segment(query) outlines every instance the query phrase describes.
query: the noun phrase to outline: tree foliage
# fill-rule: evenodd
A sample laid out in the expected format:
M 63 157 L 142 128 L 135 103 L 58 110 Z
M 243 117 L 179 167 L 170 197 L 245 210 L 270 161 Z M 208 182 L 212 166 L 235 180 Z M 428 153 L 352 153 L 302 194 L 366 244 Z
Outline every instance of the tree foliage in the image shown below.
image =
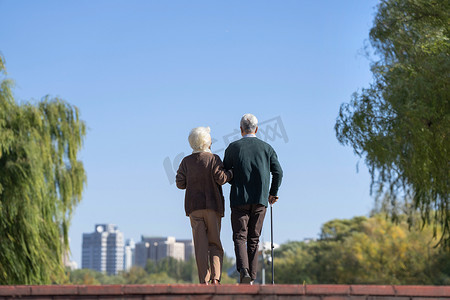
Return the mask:
M 450 240 L 450 212 L 449 201 L 450 143 L 449 139 L 450 127 L 450 59 L 449 26 L 450 2 L 438 0 L 382 0 L 378 7 L 373 27 L 370 32 L 370 41 L 379 60 L 373 63 L 372 70 L 374 81 L 370 87 L 354 94 L 351 101 L 342 105 L 335 127 L 338 140 L 345 145 L 351 145 L 358 156 L 363 156 L 372 176 L 372 186 L 376 188 L 379 199 L 384 199 L 384 205 L 394 218 L 399 212 L 399 199 L 403 199 L 408 205 L 412 214 L 416 209 L 421 212 L 423 224 L 432 224 L 436 232 L 442 226 L 442 240 L 449 246 Z
M 68 250 L 68 230 L 73 210 L 80 200 L 86 179 L 83 164 L 77 158 L 85 132 L 85 124 L 79 117 L 78 109 L 57 98 L 45 97 L 42 101 L 35 104 L 29 103 L 20 104 L 15 101 L 12 92 L 12 81 L 5 78 L 4 60 L 0 56 L 0 76 L 4 77 L 0 83 L 0 284 L 33 284 L 56 283 L 63 281 L 64 270 L 62 260 L 63 256 Z
M 111 284 L 125 284 L 127 283 L 125 278 L 121 276 L 117 276 L 104 274 L 93 270 L 87 269 L 78 269 L 71 271 L 67 271 L 67 281 L 64 282 L 64 284 L 90 285 Z
M 181 261 L 171 257 L 167 257 L 158 261 L 148 260 L 145 269 L 138 266 L 134 266 L 128 271 L 115 276 L 111 276 L 87 269 L 68 271 L 68 283 L 73 284 L 83 284 L 87 285 L 104 284 L 164 284 L 187 283 L 198 283 L 198 279 L 196 263 L 194 257 L 187 261 Z M 223 271 L 221 283 L 237 283 L 236 279 L 230 278 Z M 225 256 L 224 261 L 223 270 L 231 266 L 231 259 Z
M 304 282 L 311 284 L 412 284 L 445 285 L 450 284 L 450 253 L 442 247 L 436 248 L 429 243 L 433 233 L 431 228 L 420 229 L 416 227 L 409 230 L 404 217 L 398 224 L 391 222 L 385 215 L 379 214 L 370 218 L 356 217 L 350 220 L 333 220 L 323 225 L 321 239 L 317 241 L 307 242 L 292 242 L 282 245 L 275 253 L 275 278 L 277 283 L 285 283 L 300 284 Z M 337 232 L 333 236 L 328 232 Z
M 175 281 L 188 282 L 194 282 L 197 278 L 197 270 L 195 260 L 193 257 L 187 261 L 180 261 L 172 257 L 167 257 L 156 262 L 150 259 L 147 262 L 145 270 L 148 274 L 152 274 L 165 273 L 169 277 L 175 279 Z

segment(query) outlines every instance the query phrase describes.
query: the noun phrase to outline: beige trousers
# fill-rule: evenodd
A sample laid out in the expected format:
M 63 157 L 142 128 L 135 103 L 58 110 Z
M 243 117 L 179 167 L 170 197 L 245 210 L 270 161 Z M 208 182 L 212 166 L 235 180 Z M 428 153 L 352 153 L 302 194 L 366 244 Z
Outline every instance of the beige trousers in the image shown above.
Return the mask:
M 221 216 L 216 211 L 208 209 L 194 210 L 189 216 L 192 229 L 195 252 L 195 256 L 198 270 L 199 282 L 202 283 L 206 283 L 211 280 L 216 279 L 220 281 L 221 277 L 223 258 L 224 253 L 220 239 L 221 221 Z

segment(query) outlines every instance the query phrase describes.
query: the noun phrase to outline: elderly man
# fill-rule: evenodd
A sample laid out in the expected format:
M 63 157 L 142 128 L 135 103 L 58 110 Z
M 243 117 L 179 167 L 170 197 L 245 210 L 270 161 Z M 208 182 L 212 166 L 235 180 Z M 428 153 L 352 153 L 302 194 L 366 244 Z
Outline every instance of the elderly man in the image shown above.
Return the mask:
M 231 208 L 231 217 L 237 269 L 240 274 L 240 282 L 252 284 L 256 278 L 258 261 L 257 257 L 259 240 L 268 203 L 272 204 L 276 202 L 278 198 L 277 194 L 282 178 L 283 173 L 275 151 L 270 145 L 256 137 L 258 126 L 257 118 L 251 114 L 245 114 L 241 119 L 240 126 L 242 138 L 230 144 L 225 151 L 224 162 L 225 169 L 233 171 L 233 178 L 231 182 L 230 202 Z M 270 185 L 270 174 L 272 174 L 272 182 Z

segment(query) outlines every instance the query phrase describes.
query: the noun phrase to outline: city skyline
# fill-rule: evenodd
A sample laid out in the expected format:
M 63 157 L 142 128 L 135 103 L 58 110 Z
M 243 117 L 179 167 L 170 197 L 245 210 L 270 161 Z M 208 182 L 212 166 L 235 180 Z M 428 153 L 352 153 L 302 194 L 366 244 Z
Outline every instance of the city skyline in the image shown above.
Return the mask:
M 95 224 L 94 228 L 94 232 L 87 233 L 83 233 L 82 254 L 82 269 L 90 269 L 111 275 L 117 275 L 122 271 L 127 271 L 133 266 L 146 267 L 148 260 L 153 260 L 155 263 L 167 257 L 172 257 L 181 261 L 187 261 L 194 256 L 194 244 L 192 239 L 179 239 L 169 236 L 141 236 L 141 241 L 135 243 L 132 238 L 125 239 L 124 235 L 116 224 Z M 66 266 L 74 266 L 71 262 L 65 261 Z

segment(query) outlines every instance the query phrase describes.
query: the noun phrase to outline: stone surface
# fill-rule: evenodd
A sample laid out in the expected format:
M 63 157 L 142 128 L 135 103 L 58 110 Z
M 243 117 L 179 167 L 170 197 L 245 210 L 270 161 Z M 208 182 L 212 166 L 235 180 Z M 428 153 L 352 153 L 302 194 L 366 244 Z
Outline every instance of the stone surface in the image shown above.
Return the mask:
M 272 299 L 283 300 L 293 299 L 308 300 L 450 300 L 450 286 L 400 286 L 378 285 L 240 285 L 236 284 L 232 285 L 166 284 L 156 285 L 98 285 L 94 286 L 80 285 L 53 285 L 31 286 L 0 286 L 0 300 L 15 298 L 30 299 L 110 299 L 134 300 L 143 299 L 197 299 L 201 300 L 264 299 L 268 300 Z

